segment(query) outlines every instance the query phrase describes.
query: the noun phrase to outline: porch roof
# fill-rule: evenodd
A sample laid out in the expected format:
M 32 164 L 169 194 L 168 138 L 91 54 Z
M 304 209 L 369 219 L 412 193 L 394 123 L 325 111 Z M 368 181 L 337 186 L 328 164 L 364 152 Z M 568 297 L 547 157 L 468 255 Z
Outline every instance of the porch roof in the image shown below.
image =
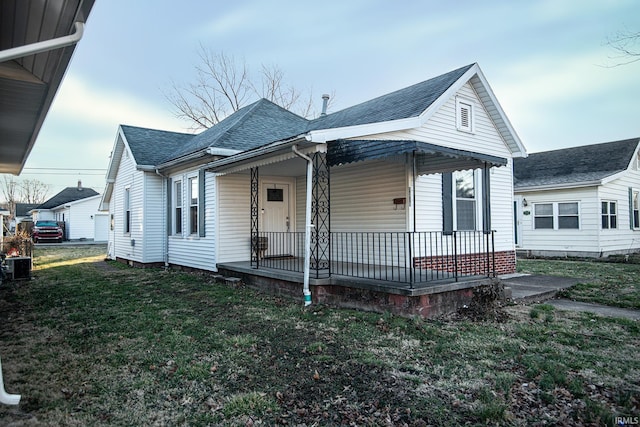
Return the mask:
M 486 154 L 451 148 L 413 140 L 336 140 L 328 144 L 327 159 L 329 166 L 333 166 L 371 159 L 378 159 L 400 154 L 413 153 L 417 154 L 416 162 L 417 174 L 450 172 L 450 171 L 483 167 L 486 163 L 492 166 L 503 166 L 507 164 L 507 159 Z

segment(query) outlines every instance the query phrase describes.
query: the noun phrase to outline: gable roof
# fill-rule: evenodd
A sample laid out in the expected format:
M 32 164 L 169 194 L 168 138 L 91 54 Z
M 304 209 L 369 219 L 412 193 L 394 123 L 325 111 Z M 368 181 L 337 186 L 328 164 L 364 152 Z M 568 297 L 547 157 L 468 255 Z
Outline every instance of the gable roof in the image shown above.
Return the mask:
M 629 166 L 638 148 L 640 138 L 635 138 L 624 140 L 568 148 L 530 154 L 527 158 L 514 159 L 514 189 L 524 189 L 556 186 L 563 187 L 569 187 L 579 185 L 598 185 L 606 178 L 626 170 Z
M 483 107 L 490 117 L 499 134 L 514 157 L 526 157 L 526 150 L 499 103 L 478 64 L 474 63 L 397 91 L 376 98 L 335 113 L 313 120 L 308 130 L 308 139 L 317 142 L 321 142 L 415 128 L 422 126 L 449 100 L 467 83 L 471 85 Z
M 312 121 L 308 130 L 326 129 L 375 123 L 385 122 L 419 116 L 431 105 L 466 72 L 475 64 L 471 64 L 433 78 L 350 107 L 318 118 Z
M 37 207 L 39 205 L 38 204 L 16 203 L 15 208 L 15 216 L 18 217 L 22 217 L 29 216 L 29 211 Z
M 160 163 L 167 158 L 169 154 L 175 151 L 185 144 L 195 136 L 192 134 L 182 133 L 158 130 L 126 125 L 120 125 L 136 163 L 139 165 L 145 165 L 154 166 Z
M 99 195 L 96 191 L 90 188 L 76 187 L 68 187 L 43 203 L 32 209 L 40 209 L 38 210 L 51 209 L 72 202 L 94 196 Z
M 242 108 L 215 125 L 199 134 L 194 136 L 182 146 L 173 152 L 165 161 L 177 158 L 206 148 L 213 147 L 244 151 L 292 136 L 296 135 L 305 131 L 309 121 L 285 109 L 266 99 L 262 99 Z

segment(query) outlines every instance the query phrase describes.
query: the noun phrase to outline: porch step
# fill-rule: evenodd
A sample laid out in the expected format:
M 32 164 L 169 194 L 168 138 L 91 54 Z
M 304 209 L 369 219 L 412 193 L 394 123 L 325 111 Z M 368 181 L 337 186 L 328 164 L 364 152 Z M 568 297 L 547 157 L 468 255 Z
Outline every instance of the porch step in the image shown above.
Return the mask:
M 233 277 L 225 277 L 224 280 L 225 284 L 233 286 L 237 286 L 242 284 L 242 280 L 241 278 Z

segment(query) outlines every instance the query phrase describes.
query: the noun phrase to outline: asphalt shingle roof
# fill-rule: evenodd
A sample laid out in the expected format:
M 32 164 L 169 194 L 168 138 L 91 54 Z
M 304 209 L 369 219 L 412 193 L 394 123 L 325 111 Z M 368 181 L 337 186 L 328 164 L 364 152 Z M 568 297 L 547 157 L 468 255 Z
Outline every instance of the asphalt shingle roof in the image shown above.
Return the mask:
M 36 204 L 16 203 L 15 208 L 15 216 L 17 217 L 21 217 L 28 216 L 28 212 L 33 209 L 39 206 Z
M 468 70 L 475 64 L 471 64 L 436 77 L 393 92 L 345 109 L 313 120 L 310 124 L 309 130 L 325 129 L 376 123 L 419 116 Z
M 638 145 L 640 138 L 624 140 L 555 150 L 531 154 L 526 158 L 514 158 L 514 188 L 518 188 L 565 184 L 596 181 L 619 172 L 626 170 Z
M 98 195 L 96 191 L 90 188 L 76 187 L 67 187 L 54 196 L 35 208 L 38 209 L 51 209 L 64 204 L 84 199 L 90 197 Z
M 222 121 L 192 138 L 185 144 L 174 151 L 170 157 L 175 158 L 210 147 L 232 149 L 244 151 L 305 132 L 308 120 L 293 113 L 263 98 L 239 110 Z
M 154 166 L 161 163 L 181 146 L 182 146 L 195 136 L 193 134 L 181 133 L 150 129 L 125 125 L 121 125 L 121 127 L 137 164 Z
M 325 129 L 376 123 L 419 116 L 465 73 L 475 64 L 471 64 L 442 75 L 313 120 L 307 120 L 265 99 L 261 99 L 237 111 L 209 129 L 196 135 L 140 128 L 122 125 L 123 131 L 136 161 L 139 165 L 149 165 L 156 166 L 211 147 L 215 147 L 245 151 L 266 145 L 270 143 L 299 135 L 312 130 Z

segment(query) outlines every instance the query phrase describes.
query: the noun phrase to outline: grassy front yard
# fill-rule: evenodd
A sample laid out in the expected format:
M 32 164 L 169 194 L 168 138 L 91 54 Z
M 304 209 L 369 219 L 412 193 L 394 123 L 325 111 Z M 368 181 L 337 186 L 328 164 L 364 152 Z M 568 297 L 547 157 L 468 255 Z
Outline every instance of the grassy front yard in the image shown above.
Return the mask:
M 563 296 L 580 301 L 602 304 L 626 308 L 633 308 L 640 309 L 640 256 L 630 258 L 631 262 L 613 263 L 593 260 L 589 261 L 544 260 L 528 259 L 518 259 L 518 271 L 525 273 L 571 277 L 582 279 L 576 286 L 564 292 Z
M 639 322 L 556 311 L 549 305 L 509 307 L 509 321 L 477 323 L 461 320 L 426 321 L 319 306 L 303 309 L 302 304 L 262 294 L 253 290 L 216 284 L 207 275 L 135 269 L 102 261 L 102 249 L 88 246 L 80 248 L 38 248 L 33 281 L 14 282 L 0 288 L 0 346 L 6 391 L 23 395 L 19 407 L 0 406 L 0 424 L 25 425 L 319 425 L 382 425 L 435 426 L 499 424 L 523 426 L 562 423 L 566 425 L 613 425 L 614 416 L 637 416 L 640 403 L 640 361 L 636 355 L 640 342 Z

